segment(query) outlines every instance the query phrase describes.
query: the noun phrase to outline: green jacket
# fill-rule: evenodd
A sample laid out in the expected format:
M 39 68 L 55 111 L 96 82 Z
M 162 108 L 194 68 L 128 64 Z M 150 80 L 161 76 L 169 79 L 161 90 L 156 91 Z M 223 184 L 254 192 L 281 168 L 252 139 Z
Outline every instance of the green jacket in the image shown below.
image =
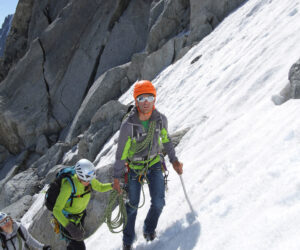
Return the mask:
M 80 214 L 86 209 L 91 197 L 91 193 L 89 193 L 80 198 L 74 198 L 72 206 L 70 206 L 70 202 L 68 202 L 72 192 L 72 187 L 70 183 L 67 179 L 63 179 L 62 182 L 61 189 L 53 209 L 53 214 L 60 224 L 65 228 L 70 221 L 63 213 L 63 210 L 68 213 L 73 214 Z M 106 192 L 112 190 L 111 183 L 107 183 L 103 184 L 96 179 L 91 180 L 91 189 L 100 192 Z M 85 193 L 85 187 L 79 180 L 76 173 L 72 178 L 77 191 L 75 195 L 81 195 Z

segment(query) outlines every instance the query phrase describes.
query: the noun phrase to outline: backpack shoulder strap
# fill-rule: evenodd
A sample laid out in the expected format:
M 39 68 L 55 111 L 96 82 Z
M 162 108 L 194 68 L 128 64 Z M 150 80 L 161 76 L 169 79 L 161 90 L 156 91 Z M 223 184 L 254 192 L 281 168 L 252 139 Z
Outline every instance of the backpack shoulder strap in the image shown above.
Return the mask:
M 6 239 L 5 234 L 4 236 L 1 232 L 0 234 L 1 244 L 3 249 L 7 249 Z
M 73 198 L 76 197 L 75 195 L 77 191 L 74 183 L 72 179 L 72 176 L 69 174 L 63 174 L 62 179 L 66 179 L 70 184 L 72 188 L 72 192 L 70 198 L 67 200 L 70 201 L 70 206 L 72 206 L 73 202 Z
M 24 241 L 25 243 L 26 241 L 26 240 L 23 232 L 20 226 L 17 231 L 17 232 L 21 237 Z
M 25 242 L 28 240 L 26 240 L 23 232 L 20 226 L 17 231 L 17 232 L 22 239 L 24 240 L 24 244 L 26 249 L 30 249 L 27 243 Z
M 67 180 L 70 184 L 72 188 L 72 193 L 70 194 L 74 195 L 76 192 L 77 191 L 74 183 L 72 179 L 72 176 L 68 174 L 62 177 Z

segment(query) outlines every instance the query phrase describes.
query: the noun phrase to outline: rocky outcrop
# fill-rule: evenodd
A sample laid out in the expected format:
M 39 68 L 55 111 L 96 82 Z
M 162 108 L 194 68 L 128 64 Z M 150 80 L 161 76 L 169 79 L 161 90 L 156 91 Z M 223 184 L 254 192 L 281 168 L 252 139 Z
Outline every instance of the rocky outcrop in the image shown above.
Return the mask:
M 289 79 L 291 87 L 291 98 L 298 99 L 300 98 L 300 59 L 294 64 L 293 64 L 289 72 Z
M 0 62 L 0 82 L 6 77 L 8 72 L 11 67 L 17 63 L 19 59 L 23 57 L 27 50 L 29 44 L 28 41 L 28 31 L 30 20 L 32 15 L 32 11 L 34 0 L 19 0 L 12 22 L 11 28 L 8 36 L 7 37 L 6 45 L 4 53 L 4 58 Z
M 3 57 L 5 45 L 6 43 L 6 39 L 8 35 L 9 29 L 10 31 L 13 15 L 8 15 L 5 19 L 0 30 L 0 58 Z
M 123 13 L 116 14 L 119 16 L 111 30 L 110 34 L 103 50 L 103 52 L 99 61 L 99 65 L 97 70 L 96 79 L 103 73 L 112 68 L 126 63 L 130 61 L 133 53 L 135 53 L 143 51 L 146 45 L 148 33 L 148 24 L 150 9 L 150 5 L 151 1 L 147 0 L 138 0 L 124 1 L 123 2 L 128 2 L 128 6 Z
M 110 101 L 105 104 L 96 112 L 91 121 L 91 125 L 85 132 L 83 136 L 78 145 L 78 150 L 79 158 L 86 158 L 92 161 L 94 161 L 98 153 L 99 153 L 103 146 L 107 141 L 115 132 L 119 130 L 122 120 L 125 114 L 126 114 L 127 106 L 123 105 L 117 101 Z
M 281 91 L 278 95 L 274 95 L 272 96 L 272 100 L 275 105 L 280 105 L 291 99 L 300 99 L 300 59 L 295 63 L 293 64 L 289 71 L 288 77 L 289 81 L 288 83 Z
M 9 151 L 4 147 L 5 146 L 0 145 L 0 163 L 4 162 L 10 155 Z
M 54 145 L 49 149 L 45 155 L 44 155 L 31 165 L 31 168 L 36 169 L 36 173 L 39 177 L 43 177 L 56 165 L 60 162 L 65 152 L 67 152 L 70 148 L 69 144 L 59 142 Z
M 11 153 L 16 154 L 25 149 L 35 144 L 38 137 L 42 134 L 51 134 L 57 132 L 60 128 L 56 118 L 53 116 L 51 100 L 49 96 L 49 87 L 44 78 L 43 61 L 43 51 L 38 40 L 35 40 L 31 45 L 30 49 L 25 56 L 10 72 L 6 79 L 0 85 L 0 98 L 1 102 L 0 123 L 0 144 L 4 145 Z
M 30 43 L 35 39 L 41 36 L 41 35 L 46 28 L 57 18 L 61 15 L 64 8 L 69 4 L 70 0 L 40 0 L 38 1 L 34 1 L 34 2 L 31 19 L 30 21 L 28 33 L 28 43 Z
M 146 51 L 150 53 L 155 51 L 164 45 L 167 41 L 175 36 L 181 32 L 188 30 L 188 26 L 190 19 L 190 8 L 189 0 L 167 0 L 163 1 L 154 2 L 151 13 L 150 25 L 152 25 L 149 34 Z
M 151 80 L 155 78 L 155 76 L 172 63 L 174 56 L 175 51 L 174 50 L 174 40 L 172 39 L 166 43 L 163 47 L 147 56 L 144 61 L 141 68 L 141 73 L 142 79 L 147 79 Z
M 25 195 L 19 199 L 14 203 L 8 206 L 2 210 L 4 212 L 8 214 L 13 218 L 20 221 L 23 216 L 28 210 L 32 204 L 33 198 L 31 195 Z
M 0 170 L 0 196 L 2 190 L 5 185 L 5 183 L 9 181 L 12 178 L 19 172 L 21 171 L 21 168 L 23 168 L 28 157 L 29 153 L 28 151 L 25 151 L 14 157 L 11 157 L 4 162 L 3 165 Z M 0 199 L 1 201 L 1 196 Z
M 76 136 L 84 132 L 89 126 L 92 118 L 99 108 L 110 100 L 116 99 L 123 93 L 128 89 L 129 85 L 127 77 L 127 72 L 130 65 L 126 64 L 121 66 L 114 68 L 106 72 L 99 77 L 95 82 L 89 91 L 80 108 L 77 113 L 69 130 L 66 140 L 67 142 L 71 142 Z
M 206 0 L 202 1 L 194 0 L 190 0 L 191 15 L 190 18 L 190 33 L 188 39 L 187 44 L 190 45 L 201 40 L 207 35 L 232 11 L 242 4 L 245 0 L 224 0 L 216 1 Z
M 0 193 L 0 209 L 4 208 L 16 202 L 23 197 L 27 195 L 31 195 L 31 196 L 38 192 L 40 188 L 38 187 L 39 185 L 38 178 L 34 170 L 30 169 L 25 171 L 24 171 L 16 175 L 11 179 L 7 182 L 5 184 Z

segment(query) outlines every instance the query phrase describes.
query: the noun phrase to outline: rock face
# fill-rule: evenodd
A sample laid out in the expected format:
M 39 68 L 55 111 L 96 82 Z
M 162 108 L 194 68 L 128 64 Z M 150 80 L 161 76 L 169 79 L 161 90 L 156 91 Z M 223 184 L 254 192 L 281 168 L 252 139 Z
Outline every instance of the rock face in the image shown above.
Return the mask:
M 80 0 L 76 1 L 66 0 L 42 1 L 21 0 L 18 5 L 9 36 L 2 69 L 8 67 L 10 71 L 0 85 L 0 99 L 3 111 L 0 115 L 0 144 L 7 148 L 10 153 L 16 154 L 29 147 L 35 147 L 38 153 L 44 153 L 51 145 L 51 137 L 55 136 L 63 140 L 71 141 L 89 127 L 89 121 L 100 106 L 113 99 L 117 99 L 124 92 L 139 78 L 152 79 L 161 71 L 184 54 L 194 42 L 197 42 L 206 35 L 232 10 L 240 4 L 242 0 L 231 1 L 227 0 L 217 1 L 162 0 L 158 1 L 150 0 Z M 90 115 L 82 114 L 88 102 L 95 102 Z M 100 96 L 94 93 L 101 93 L 100 102 L 96 102 L 91 96 Z M 41 136 L 45 138 L 41 142 Z
M 38 178 L 34 171 L 32 170 L 26 170 L 16 175 L 5 184 L 5 185 L 2 189 L 0 195 L 0 209 L 1 209 L 10 205 L 26 195 L 31 195 L 31 196 L 37 192 L 39 190 L 38 185 Z
M 119 129 L 123 118 L 126 113 L 127 107 L 116 101 L 110 101 L 101 107 L 92 118 L 90 127 L 86 130 L 83 137 L 78 144 L 79 148 L 79 153 L 80 158 L 86 158 L 92 161 L 94 161 L 97 155 L 102 147 L 105 143 L 111 136 L 113 134 Z
M 245 1 L 243 0 L 223 0 L 217 1 L 205 0 L 201 1 L 195 0 L 191 0 L 190 3 L 191 12 L 190 33 L 188 40 L 188 45 L 198 41 L 202 39 L 212 31 L 229 13 L 240 5 Z
M 8 150 L 4 147 L 0 145 L 0 162 L 4 162 L 4 160 L 8 158 L 10 154 L 9 154 Z
M 37 139 L 36 135 L 53 133 L 59 129 L 59 125 L 52 114 L 50 99 L 48 90 L 48 86 L 44 79 L 43 68 L 43 51 L 38 40 L 35 40 L 31 45 L 30 49 L 22 60 L 12 69 L 7 77 L 0 85 L 0 101 L 1 99 L 0 126 L 0 144 L 4 145 L 11 153 L 16 154 L 24 149 L 34 145 Z
M 27 212 L 31 205 L 33 199 L 31 195 L 26 195 L 22 197 L 18 200 L 18 201 L 11 205 L 3 209 L 3 213 L 4 212 L 8 214 L 13 218 L 17 220 L 20 220 L 25 213 Z
M 8 35 L 8 33 L 10 29 L 13 16 L 14 15 L 8 15 L 5 19 L 0 30 L 0 58 L 3 57 L 5 45 L 6 43 L 6 39 Z
M 151 1 L 147 0 L 138 0 L 124 1 L 124 6 L 127 2 L 128 7 L 124 11 L 123 15 L 117 14 L 121 16 L 112 28 L 111 32 L 101 56 L 97 71 L 96 78 L 106 71 L 112 68 L 126 63 L 130 61 L 133 53 L 140 52 L 144 50 L 147 41 L 148 31 L 148 22 L 149 18 L 150 6 Z
M 12 66 L 16 64 L 19 59 L 23 57 L 27 50 L 28 46 L 27 37 L 28 39 L 28 30 L 31 17 L 32 13 L 32 9 L 34 0 L 19 0 L 12 22 L 11 28 L 8 36 L 4 53 L 4 59 L 0 61 L 0 82 L 6 77 L 9 70 Z
M 149 34 L 146 51 L 150 52 L 156 51 L 159 48 L 171 38 L 183 31 L 187 31 L 188 26 L 190 18 L 189 15 L 190 15 L 189 0 L 167 0 L 165 1 L 159 1 L 153 2 L 153 7 L 151 13 L 151 21 L 150 25 L 152 25 Z
M 81 106 L 76 115 L 69 130 L 66 140 L 67 142 L 71 142 L 74 137 L 84 132 L 89 126 L 92 118 L 99 108 L 110 100 L 118 98 L 129 86 L 127 78 L 127 73 L 129 65 L 123 65 L 109 70 L 103 74 L 97 79 L 89 91 Z

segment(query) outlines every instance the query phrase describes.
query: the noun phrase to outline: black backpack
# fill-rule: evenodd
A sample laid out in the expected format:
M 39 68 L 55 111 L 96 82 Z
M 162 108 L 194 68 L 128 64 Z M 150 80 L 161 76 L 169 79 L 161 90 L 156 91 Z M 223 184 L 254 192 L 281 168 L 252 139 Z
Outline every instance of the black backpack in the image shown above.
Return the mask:
M 9 248 L 7 246 L 7 241 L 12 241 L 19 233 L 19 235 L 23 240 L 25 242 L 25 246 L 28 250 L 29 248 L 27 244 L 26 245 L 26 240 L 23 233 L 21 229 L 21 227 L 19 227 L 16 234 L 14 236 L 7 240 L 6 239 L 5 234 L 4 236 L 1 232 L 0 235 L 1 243 L 2 247 L 4 250 Z
M 76 192 L 76 188 L 72 179 L 72 175 L 73 177 L 75 173 L 75 168 L 73 167 L 66 167 L 68 168 L 61 169 L 56 175 L 56 176 L 55 180 L 51 183 L 47 191 L 46 190 L 45 201 L 45 206 L 46 206 L 48 210 L 53 211 L 54 206 L 56 202 L 58 196 L 60 192 L 61 184 L 63 179 L 66 178 L 69 182 L 71 184 L 72 190 L 71 196 L 69 197 L 68 202 L 71 202 L 69 206 L 72 206 L 74 197 L 75 198 L 80 198 L 87 194 L 91 192 L 91 190 L 89 187 L 88 191 L 81 195 L 75 195 L 77 191 Z

